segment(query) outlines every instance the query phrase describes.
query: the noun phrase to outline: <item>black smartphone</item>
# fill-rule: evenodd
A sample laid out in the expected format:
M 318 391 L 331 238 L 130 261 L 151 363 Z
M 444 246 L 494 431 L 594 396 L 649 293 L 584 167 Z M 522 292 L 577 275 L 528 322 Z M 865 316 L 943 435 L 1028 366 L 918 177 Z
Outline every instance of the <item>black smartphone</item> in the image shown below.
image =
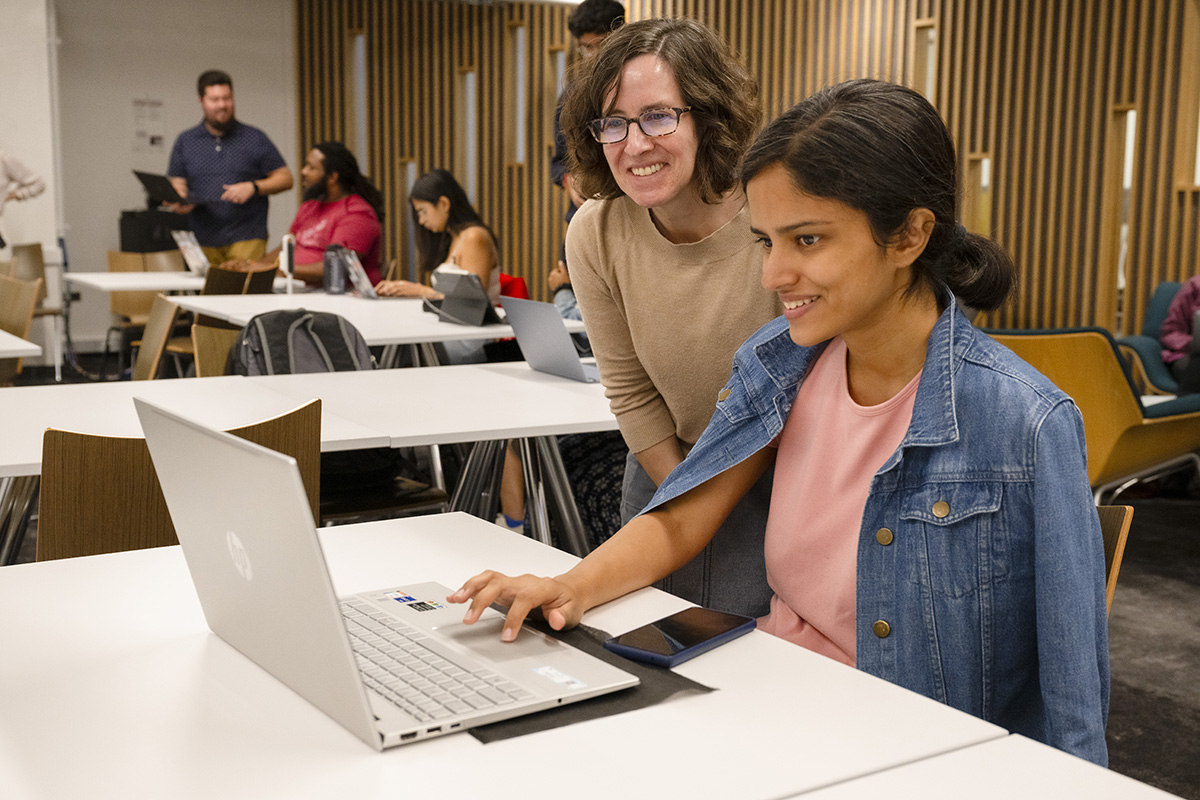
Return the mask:
M 755 618 L 698 607 L 693 607 L 606 640 L 604 648 L 628 658 L 668 667 L 676 665 L 747 633 L 757 627 Z

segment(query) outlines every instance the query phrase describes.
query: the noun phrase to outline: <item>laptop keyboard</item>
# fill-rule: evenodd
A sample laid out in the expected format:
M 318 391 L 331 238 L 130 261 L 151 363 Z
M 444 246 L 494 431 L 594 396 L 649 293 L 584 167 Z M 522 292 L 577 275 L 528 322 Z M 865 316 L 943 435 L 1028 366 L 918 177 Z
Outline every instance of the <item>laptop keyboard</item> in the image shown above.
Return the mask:
M 361 600 L 349 600 L 341 603 L 345 623 L 361 674 L 366 685 L 420 721 L 427 722 L 508 705 L 514 702 L 532 699 L 533 695 L 500 675 L 485 669 L 469 670 L 456 665 L 427 647 L 428 635 Z

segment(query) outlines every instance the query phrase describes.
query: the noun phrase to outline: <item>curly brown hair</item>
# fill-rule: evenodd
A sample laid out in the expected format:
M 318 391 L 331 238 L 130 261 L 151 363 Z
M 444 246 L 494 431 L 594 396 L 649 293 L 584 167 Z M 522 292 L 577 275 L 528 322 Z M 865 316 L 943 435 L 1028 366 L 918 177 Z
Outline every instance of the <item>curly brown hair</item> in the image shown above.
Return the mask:
M 693 181 L 701 198 L 708 203 L 718 202 L 723 194 L 738 185 L 740 163 L 762 120 L 757 85 L 743 65 L 712 29 L 691 19 L 652 19 L 627 24 L 607 37 L 598 54 L 572 71 L 560 120 L 566 141 L 570 171 L 585 196 L 611 199 L 623 194 L 609 168 L 602 146 L 590 134 L 587 123 L 610 113 L 613 105 L 605 100 L 618 94 L 624 64 L 641 55 L 653 54 L 670 67 L 697 127 L 698 150 Z

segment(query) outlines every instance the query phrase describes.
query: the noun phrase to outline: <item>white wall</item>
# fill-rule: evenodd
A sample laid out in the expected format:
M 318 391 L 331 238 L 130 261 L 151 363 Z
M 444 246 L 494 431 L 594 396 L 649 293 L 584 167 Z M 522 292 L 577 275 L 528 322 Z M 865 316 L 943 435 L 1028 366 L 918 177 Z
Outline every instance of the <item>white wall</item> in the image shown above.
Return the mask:
M 118 249 L 120 211 L 145 207 L 145 196 L 131 169 L 164 173 L 176 134 L 202 119 L 194 83 L 201 72 L 212 68 L 223 69 L 233 77 L 238 118 L 263 129 L 277 146 L 299 181 L 296 136 L 294 16 L 291 0 L 0 0 L 0 8 L 50 3 L 57 23 L 60 126 L 64 225 L 70 271 L 105 271 L 107 249 Z M 72 309 L 71 334 L 78 350 L 97 349 L 110 322 L 107 296 L 87 289 Z M 295 191 L 272 196 L 269 228 L 272 245 L 287 230 L 298 204 Z M 160 101 L 161 122 L 135 120 L 135 100 Z M 163 133 L 158 147 L 134 137 L 137 132 Z M 0 85 L 7 84 L 13 73 L 4 72 Z
M 58 229 L 56 215 L 58 192 L 54 182 L 54 131 L 51 107 L 51 82 L 47 27 L 48 20 L 46 0 L 0 0 L 0 98 L 0 147 L 40 175 L 47 183 L 47 191 L 31 201 L 6 203 L 0 226 L 8 243 L 42 242 L 49 258 L 56 256 Z M 8 259 L 6 248 L 0 255 L 0 259 Z

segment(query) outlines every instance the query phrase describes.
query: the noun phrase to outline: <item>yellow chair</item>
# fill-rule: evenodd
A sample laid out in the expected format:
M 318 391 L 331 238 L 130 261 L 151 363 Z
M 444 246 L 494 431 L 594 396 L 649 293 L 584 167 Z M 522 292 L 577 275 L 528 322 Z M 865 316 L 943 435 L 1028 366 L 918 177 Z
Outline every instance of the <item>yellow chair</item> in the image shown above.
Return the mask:
M 221 327 L 202 324 L 198 322 L 192 325 L 191 333 L 196 377 L 206 377 L 226 374 L 226 367 L 230 350 L 242 330 L 236 327 Z
M 168 340 L 173 330 L 179 307 L 164 295 L 160 294 L 155 297 L 140 341 L 137 345 L 137 354 L 133 367 L 131 376 L 132 380 L 148 380 L 157 378 L 163 355 Z
M 1192 464 L 1200 468 L 1200 394 L 1144 406 L 1133 386 L 1111 335 L 1101 328 L 1074 328 L 1043 331 L 989 331 L 991 336 L 1015 352 L 1075 400 L 1083 416 L 1088 460 L 1088 476 L 1098 505 L 1105 492 L 1113 491 L 1113 497 L 1135 482 Z
M 1118 575 L 1123 558 L 1124 551 L 1133 516 L 1133 508 L 1129 506 L 1099 506 L 1097 509 L 1104 541 L 1106 564 L 1106 608 L 1110 614 Z
M 40 279 L 29 281 L 13 278 L 6 275 L 0 275 L 0 330 L 27 340 L 35 312 L 42 283 Z M 23 361 L 18 358 L 0 358 L 0 386 L 8 386 L 21 371 Z
M 63 294 L 61 280 L 61 267 L 57 266 L 47 272 L 41 243 L 14 244 L 11 249 L 12 257 L 11 276 L 30 281 L 39 279 L 43 281 L 34 318 L 44 320 L 43 335 L 51 350 L 56 381 L 62 381 L 63 341 L 65 333 Z
M 147 447 L 143 438 L 99 436 L 48 428 L 44 438 L 36 549 L 36 557 L 39 561 L 178 544 L 177 539 Z M 243 438 L 296 458 L 315 519 L 319 511 L 320 473 L 320 400 L 316 400 L 275 418 L 229 431 Z
M 186 263 L 179 249 L 143 253 L 143 270 L 149 272 L 181 272 L 186 271 Z

